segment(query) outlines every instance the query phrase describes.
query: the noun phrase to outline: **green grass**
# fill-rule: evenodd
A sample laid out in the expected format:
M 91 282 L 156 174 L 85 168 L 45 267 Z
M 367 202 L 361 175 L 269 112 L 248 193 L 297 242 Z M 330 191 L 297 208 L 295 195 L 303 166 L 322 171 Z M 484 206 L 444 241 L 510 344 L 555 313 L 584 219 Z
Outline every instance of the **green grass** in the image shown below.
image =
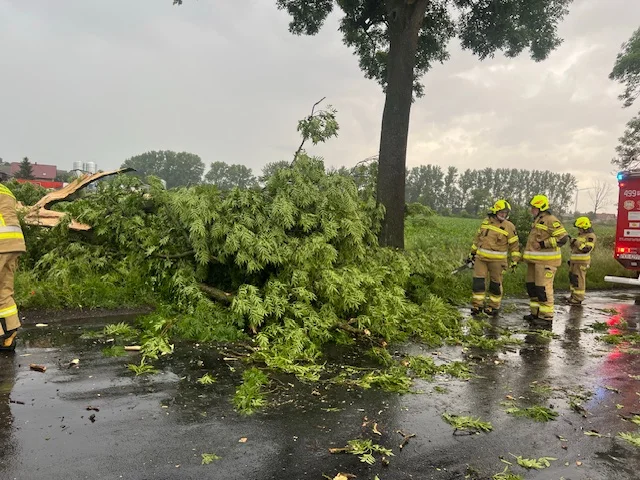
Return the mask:
M 22 308 L 27 309 L 100 308 L 111 308 L 134 307 L 146 305 L 154 305 L 157 301 L 153 293 L 143 277 L 132 273 L 123 278 L 112 277 L 108 278 L 97 274 L 90 273 L 71 281 L 67 279 L 59 281 L 51 279 L 43 280 L 39 278 L 31 271 L 17 270 L 15 278 L 15 301 Z
M 447 264 L 455 266 L 461 265 L 468 254 L 475 234 L 482 220 L 451 217 L 433 216 L 428 221 L 414 222 L 409 218 L 406 225 L 406 249 L 423 250 L 439 258 L 439 262 L 443 265 Z M 591 266 L 587 273 L 587 291 L 591 289 L 605 289 L 622 288 L 617 285 L 604 282 L 604 275 L 624 276 L 635 277 L 613 259 L 613 249 L 615 233 L 615 225 L 595 225 L 594 229 L 598 239 L 592 258 Z M 435 293 L 456 301 L 464 301 L 469 298 L 472 272 L 469 270 L 433 283 L 430 289 Z M 526 265 L 522 264 L 515 273 L 507 272 L 504 277 L 504 287 L 505 295 L 514 296 L 525 296 L 525 283 Z M 558 269 L 554 285 L 556 290 L 569 290 L 568 267 L 566 262 L 570 255 L 570 248 L 566 245 L 562 248 L 563 262 Z M 577 236 L 577 230 L 564 222 L 570 235 Z M 519 232 L 521 242 L 525 242 L 528 232 Z

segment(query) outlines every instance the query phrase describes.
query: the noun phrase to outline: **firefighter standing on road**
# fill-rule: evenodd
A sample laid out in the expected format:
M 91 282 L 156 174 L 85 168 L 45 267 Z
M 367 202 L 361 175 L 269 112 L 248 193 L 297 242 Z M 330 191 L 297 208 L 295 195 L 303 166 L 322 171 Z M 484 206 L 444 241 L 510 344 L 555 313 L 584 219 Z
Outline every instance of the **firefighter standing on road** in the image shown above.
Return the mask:
M 590 265 L 591 258 L 590 257 L 591 253 L 595 247 L 596 237 L 589 218 L 585 217 L 580 217 L 575 220 L 574 226 L 578 229 L 579 234 L 577 238 L 570 238 L 571 254 L 569 265 L 570 270 L 569 275 L 571 290 L 571 294 L 568 300 L 568 304 L 577 306 L 581 304 L 585 297 L 586 287 L 586 272 Z
M 534 217 L 534 221 L 527 242 L 523 258 L 528 267 L 526 277 L 526 287 L 530 300 L 530 314 L 525 316 L 526 320 L 533 321 L 540 320 L 546 324 L 550 325 L 553 319 L 554 311 L 553 284 L 555 274 L 562 261 L 560 247 L 568 241 L 568 235 L 566 230 L 558 219 L 550 212 L 548 198 L 543 195 L 535 195 L 531 201 L 531 212 Z
M 14 275 L 20 254 L 26 251 L 24 239 L 16 211 L 16 199 L 10 190 L 5 186 L 0 184 L 0 350 L 14 350 L 17 330 L 20 326 L 17 307 L 13 298 L 14 290 Z
M 506 269 L 509 255 L 511 255 L 511 268 L 515 268 L 520 259 L 519 242 L 515 227 L 508 219 L 511 207 L 506 200 L 498 200 L 489 210 L 488 218 L 483 221 L 475 237 L 468 260 L 474 262 L 472 290 L 473 292 L 471 314 L 475 315 L 483 313 L 494 316 L 498 314 L 502 298 L 502 282 L 503 274 Z M 489 277 L 488 300 L 485 307 L 487 275 Z

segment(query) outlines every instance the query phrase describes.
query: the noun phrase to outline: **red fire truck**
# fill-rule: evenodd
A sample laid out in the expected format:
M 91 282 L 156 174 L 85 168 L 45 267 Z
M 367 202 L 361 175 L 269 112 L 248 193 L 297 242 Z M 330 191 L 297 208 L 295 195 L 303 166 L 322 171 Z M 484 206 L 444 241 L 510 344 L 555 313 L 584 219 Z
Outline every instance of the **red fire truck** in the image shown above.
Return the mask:
M 618 172 L 619 195 L 614 253 L 614 258 L 626 269 L 640 272 L 640 176 L 640 170 Z M 605 281 L 613 283 L 621 283 L 640 286 L 640 273 L 638 278 L 630 278 L 610 276 L 605 276 Z

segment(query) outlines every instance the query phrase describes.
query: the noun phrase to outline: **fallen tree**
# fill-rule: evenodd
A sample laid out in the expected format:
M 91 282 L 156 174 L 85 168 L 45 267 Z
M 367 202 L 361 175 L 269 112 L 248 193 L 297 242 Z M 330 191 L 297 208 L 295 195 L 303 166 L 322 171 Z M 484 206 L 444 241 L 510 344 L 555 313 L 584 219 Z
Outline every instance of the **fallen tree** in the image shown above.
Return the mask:
M 162 305 L 158 312 L 144 319 L 143 362 L 135 371 L 145 371 L 143 363 L 171 351 L 170 340 L 176 336 L 202 341 L 249 339 L 253 361 L 307 380 L 318 380 L 323 370 L 323 348 L 328 344 L 363 344 L 388 368 L 390 356 L 385 349 L 391 342 L 414 338 L 432 345 L 460 341 L 462 334 L 458 312 L 424 288 L 424 280 L 417 289 L 412 274 L 421 273 L 420 279 L 427 278 L 434 261 L 420 254 L 379 247 L 377 239 L 383 212 L 368 189 L 360 192 L 350 177 L 326 172 L 322 161 L 300 150 L 289 168 L 282 168 L 267 179 L 264 188 L 223 191 L 210 184 L 167 190 L 153 178 L 146 184 L 132 175 L 101 181 L 95 193 L 70 201 L 69 195 L 88 183 L 86 178 L 64 192 L 53 192 L 31 206 L 25 218 L 25 233 L 28 249 L 22 264 L 37 280 L 65 286 L 67 290 L 90 277 L 101 286 L 131 284 L 136 291 L 152 292 Z M 396 364 L 392 373 L 366 374 L 363 381 L 367 386 L 378 384 L 406 390 L 406 367 Z M 42 210 L 55 205 L 51 229 L 42 229 Z
M 86 264 L 103 276 L 135 267 L 137 275 L 172 308 L 172 316 L 161 321 L 170 326 L 162 331 L 201 340 L 222 339 L 230 329 L 251 338 L 260 348 L 254 357 L 276 368 L 300 374 L 300 365 L 312 365 L 320 358 L 324 343 L 370 339 L 372 345 L 380 345 L 414 336 L 435 344 L 460 336 L 457 313 L 435 297 L 411 298 L 407 292 L 410 276 L 418 264 L 401 251 L 378 247 L 377 236 L 381 212 L 372 197 L 361 198 L 352 179 L 336 174 L 326 174 L 322 161 L 301 154 L 290 168 L 280 169 L 261 189 L 222 191 L 209 184 L 166 191 L 158 181 L 145 186 L 137 177 L 122 176 L 101 183 L 95 193 L 68 203 L 62 194 L 45 198 L 31 208 L 45 208 L 57 200 L 58 214 L 92 227 L 90 232 L 74 232 L 71 221 L 60 222 L 47 233 L 27 231 L 28 255 L 41 256 L 27 261 L 41 277 L 84 271 Z

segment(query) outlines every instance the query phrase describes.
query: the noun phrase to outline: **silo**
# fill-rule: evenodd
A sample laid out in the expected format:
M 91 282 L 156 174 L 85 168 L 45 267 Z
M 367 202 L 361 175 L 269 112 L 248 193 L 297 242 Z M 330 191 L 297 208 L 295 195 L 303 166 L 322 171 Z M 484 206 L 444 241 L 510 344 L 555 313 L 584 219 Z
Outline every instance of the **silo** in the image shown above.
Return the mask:
M 77 177 L 81 176 L 83 172 L 83 165 L 82 161 L 74 161 L 73 164 L 72 172 L 71 173 Z
M 86 172 L 91 173 L 96 173 L 97 169 L 95 162 L 86 162 L 85 161 L 83 170 Z

